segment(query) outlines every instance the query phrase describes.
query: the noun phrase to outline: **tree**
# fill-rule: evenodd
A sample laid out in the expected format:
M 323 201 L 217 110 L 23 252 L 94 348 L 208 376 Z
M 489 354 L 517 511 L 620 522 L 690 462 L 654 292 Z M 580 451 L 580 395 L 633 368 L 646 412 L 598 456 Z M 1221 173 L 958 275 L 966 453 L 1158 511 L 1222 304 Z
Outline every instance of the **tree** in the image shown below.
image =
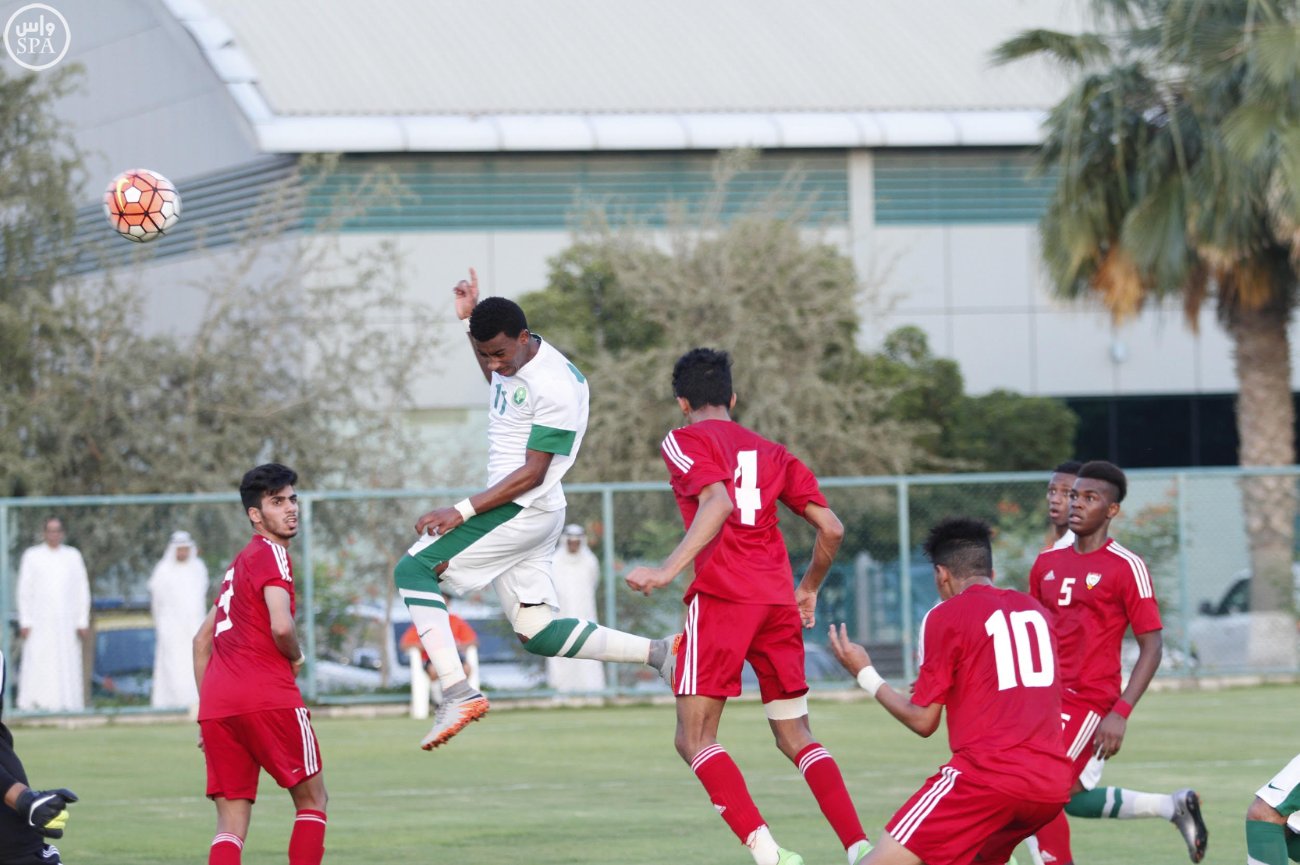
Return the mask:
M 662 478 L 659 442 L 680 418 L 672 400 L 670 376 L 674 360 L 694 345 L 726 348 L 735 361 L 736 418 L 790 447 L 822 475 L 906 473 L 920 456 L 914 442 L 924 426 L 892 416 L 886 410 L 894 391 L 867 380 L 856 344 L 858 287 L 850 260 L 828 244 L 805 238 L 797 212 L 783 214 L 781 205 L 771 202 L 724 225 L 713 213 L 673 220 L 663 246 L 638 226 L 613 227 L 604 219 L 594 219 L 574 247 L 553 259 L 547 288 L 520 300 L 535 327 L 571 355 L 592 383 L 591 419 L 574 479 L 635 480 Z
M 73 89 L 81 69 L 71 65 L 48 73 L 9 78 L 0 71 L 0 433 L 10 433 L 24 427 L 29 409 L 25 396 L 34 385 L 34 335 L 54 336 L 63 328 L 52 308 L 54 287 L 71 250 L 68 245 L 75 226 L 76 206 L 73 192 L 81 178 L 82 159 L 67 127 L 50 110 L 50 105 Z M 27 491 L 20 478 L 3 474 L 18 459 L 22 441 L 12 434 L 0 434 L 0 495 L 22 495 Z
M 1146 303 L 1179 296 L 1193 328 L 1203 304 L 1212 303 L 1232 339 L 1238 383 L 1237 419 L 1242 466 L 1287 466 L 1296 462 L 1288 326 L 1296 300 L 1300 231 L 1300 38 L 1300 7 L 1292 0 L 1216 0 L 1197 4 L 1176 0 L 1098 0 L 1098 32 L 1073 35 L 1041 30 L 1025 32 L 1000 46 L 997 57 L 1004 62 L 1038 54 L 1056 59 L 1077 75 L 1071 92 L 1049 113 L 1040 164 L 1057 173 L 1058 182 L 1041 224 L 1041 248 L 1052 282 L 1062 296 L 1098 298 L 1119 321 L 1133 315 Z M 1295 495 L 1290 478 L 1256 477 L 1242 484 L 1254 575 L 1251 604 L 1257 612 L 1290 607 Z

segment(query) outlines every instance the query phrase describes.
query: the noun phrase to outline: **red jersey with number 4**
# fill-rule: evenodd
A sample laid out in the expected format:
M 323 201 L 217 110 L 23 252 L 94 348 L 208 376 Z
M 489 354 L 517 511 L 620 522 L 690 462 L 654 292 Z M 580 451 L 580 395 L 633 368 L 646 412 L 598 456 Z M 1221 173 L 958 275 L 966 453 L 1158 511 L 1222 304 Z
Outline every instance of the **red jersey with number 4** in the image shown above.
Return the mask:
M 698 496 L 707 485 L 723 481 L 734 506 L 721 531 L 695 556 L 694 577 L 684 596 L 688 603 L 698 592 L 744 604 L 793 604 L 793 574 L 783 536 L 779 529 L 778 500 L 802 517 L 807 504 L 827 505 L 813 473 L 779 443 L 772 442 L 730 420 L 706 420 L 669 432 L 661 449 L 685 525 L 689 528 L 698 510 Z
M 1142 559 L 1110 538 L 1101 548 L 1085 555 L 1078 552 L 1072 546 L 1044 551 L 1037 558 L 1030 572 L 1029 591 L 1050 611 L 1060 651 L 1063 687 L 1074 692 L 1080 701 L 1105 715 L 1121 694 L 1121 641 L 1130 624 L 1137 635 L 1163 628 L 1150 575 Z
M 299 708 L 305 706 L 294 678 L 292 663 L 277 648 L 272 635 L 269 611 L 264 596 L 266 586 L 277 586 L 289 592 L 291 613 L 296 609 L 291 563 L 287 549 L 257 534 L 237 556 L 225 575 L 218 600 L 212 654 L 202 680 L 200 698 L 199 721 L 280 708 Z
M 988 787 L 1011 796 L 1039 802 L 1066 802 L 1074 776 L 1061 734 L 1061 689 L 1054 641 L 1046 610 L 1034 599 L 1018 591 L 975 584 L 931 609 L 923 620 L 918 644 L 920 668 L 911 699 L 919 707 L 939 703 L 946 705 L 949 742 L 953 755 L 951 764 Z

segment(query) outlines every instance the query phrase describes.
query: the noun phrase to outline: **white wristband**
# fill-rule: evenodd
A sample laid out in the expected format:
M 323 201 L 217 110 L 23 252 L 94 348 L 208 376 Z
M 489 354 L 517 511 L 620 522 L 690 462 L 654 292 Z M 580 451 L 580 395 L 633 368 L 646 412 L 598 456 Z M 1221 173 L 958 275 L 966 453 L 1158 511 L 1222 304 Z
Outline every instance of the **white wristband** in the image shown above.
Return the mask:
M 464 330 L 466 334 L 471 334 L 470 324 L 470 320 L 467 318 L 462 320 L 464 325 Z
M 869 693 L 874 698 L 880 687 L 885 684 L 885 680 L 879 674 L 874 667 L 869 665 L 863 668 L 856 677 L 858 685 Z
M 467 521 L 477 513 L 469 498 L 466 498 L 453 506 L 460 514 L 463 520 Z

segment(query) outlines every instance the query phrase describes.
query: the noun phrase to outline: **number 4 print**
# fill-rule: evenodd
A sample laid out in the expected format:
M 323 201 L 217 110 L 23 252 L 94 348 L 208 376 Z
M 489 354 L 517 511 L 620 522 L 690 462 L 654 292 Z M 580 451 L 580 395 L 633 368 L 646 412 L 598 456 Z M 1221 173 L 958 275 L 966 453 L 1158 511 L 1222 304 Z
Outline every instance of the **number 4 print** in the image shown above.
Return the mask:
M 762 508 L 761 498 L 757 475 L 757 450 L 738 451 L 734 483 L 736 506 L 741 511 L 741 524 L 746 525 L 755 525 L 758 511 Z

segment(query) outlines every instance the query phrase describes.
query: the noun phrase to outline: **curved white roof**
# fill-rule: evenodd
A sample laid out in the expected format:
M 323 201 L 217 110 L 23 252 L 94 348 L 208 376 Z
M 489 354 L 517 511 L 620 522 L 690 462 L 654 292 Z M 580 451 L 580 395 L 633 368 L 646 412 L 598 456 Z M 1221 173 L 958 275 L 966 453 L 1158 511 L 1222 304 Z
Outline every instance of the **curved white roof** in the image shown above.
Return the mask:
M 1020 30 L 1038 25 L 1071 29 L 1078 25 L 1077 0 L 658 0 L 322 0 L 162 0 L 197 41 L 251 123 L 263 150 L 436 151 L 682 149 L 1030 144 L 1037 141 L 1042 112 L 1063 94 L 1065 79 L 1043 65 L 990 66 L 992 47 Z

